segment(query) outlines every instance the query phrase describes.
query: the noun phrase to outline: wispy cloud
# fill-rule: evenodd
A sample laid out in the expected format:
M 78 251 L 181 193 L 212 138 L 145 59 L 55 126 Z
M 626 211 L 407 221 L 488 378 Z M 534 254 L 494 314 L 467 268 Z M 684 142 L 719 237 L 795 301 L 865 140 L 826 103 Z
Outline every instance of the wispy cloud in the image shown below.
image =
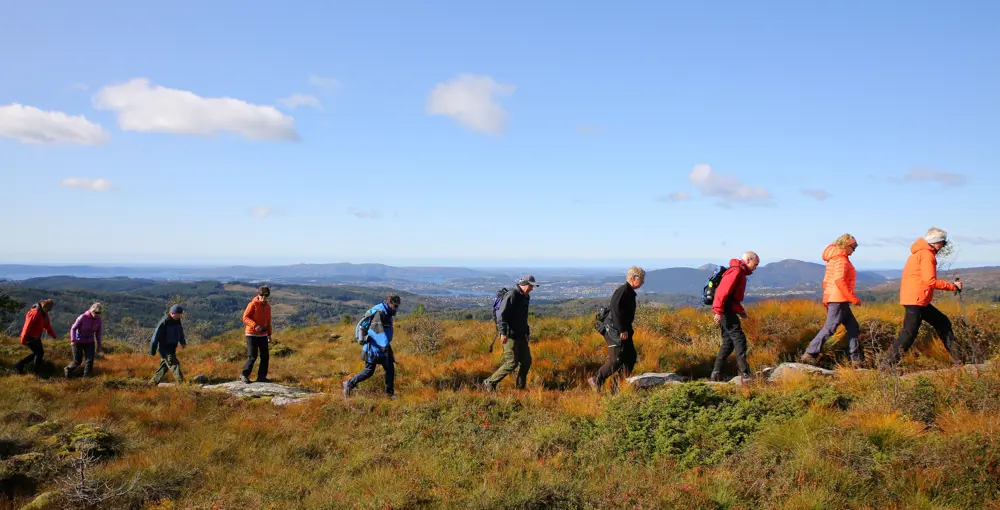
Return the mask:
M 656 201 L 673 203 L 674 202 L 688 201 L 692 198 L 689 192 L 680 191 L 663 196 L 657 197 Z
M 146 78 L 136 78 L 124 83 L 102 88 L 93 99 L 96 108 L 117 112 L 119 126 L 125 131 L 170 133 L 184 135 L 210 135 L 222 132 L 231 132 L 251 140 L 277 140 L 292 141 L 300 139 L 291 117 L 282 113 L 273 106 L 257 105 L 233 98 L 205 98 L 188 91 L 151 85 Z
M 1000 245 L 1000 237 L 967 236 L 960 235 L 950 236 L 951 240 L 960 245 L 963 244 L 979 246 Z
M 483 75 L 461 74 L 448 81 L 437 84 L 427 97 L 426 110 L 428 114 L 448 117 L 470 130 L 496 135 L 502 134 L 506 130 L 508 119 L 507 113 L 498 102 L 498 96 L 508 96 L 514 93 L 515 87 L 511 85 L 498 83 L 492 77 Z
M 310 76 L 308 81 L 309 85 L 327 92 L 334 92 L 339 90 L 341 86 L 339 80 L 331 77 L 321 77 L 314 75 Z
M 349 210 L 349 213 L 354 216 L 361 219 L 378 219 L 382 217 L 378 211 L 372 210 L 363 210 L 351 207 Z
M 824 201 L 832 195 L 825 190 L 821 189 L 800 189 L 800 193 L 806 196 L 808 196 L 820 201 Z
M 89 178 L 84 178 L 73 177 L 69 178 L 65 178 L 60 181 L 60 186 L 79 190 L 95 192 L 106 192 L 114 189 L 113 183 L 109 180 L 102 178 L 93 179 Z
M 287 107 L 292 109 L 300 107 L 309 107 L 317 109 L 322 109 L 322 104 L 316 96 L 298 93 L 294 93 L 287 97 L 279 99 L 278 102 Z
M 689 181 L 696 185 L 703 196 L 712 197 L 719 199 L 718 205 L 727 206 L 735 204 L 770 203 L 773 197 L 769 191 L 762 187 L 754 187 L 744 183 L 734 175 L 714 171 L 710 165 L 700 164 L 694 167 L 689 175 Z
M 904 175 L 903 180 L 910 182 L 935 182 L 947 186 L 961 186 L 966 184 L 967 180 L 966 176 L 958 173 L 938 171 L 926 168 L 918 167 L 914 167 Z
M 29 106 L 14 103 L 6 106 L 0 106 L 0 137 L 6 137 L 30 144 L 63 144 L 98 145 L 107 142 L 110 138 L 109 134 L 99 125 L 89 121 L 82 115 L 74 116 L 58 111 L 48 111 Z
M 260 218 L 264 218 L 268 217 L 272 215 L 274 211 L 270 208 L 265 206 L 256 206 L 251 209 L 250 213 L 253 217 Z

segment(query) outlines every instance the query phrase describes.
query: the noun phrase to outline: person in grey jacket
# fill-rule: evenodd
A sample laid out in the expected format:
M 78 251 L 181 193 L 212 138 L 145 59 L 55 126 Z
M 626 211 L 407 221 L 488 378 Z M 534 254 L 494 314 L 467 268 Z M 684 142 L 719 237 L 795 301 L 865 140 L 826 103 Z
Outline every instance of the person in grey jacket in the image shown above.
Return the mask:
M 532 275 L 526 275 L 520 278 L 516 287 L 505 294 L 498 313 L 497 327 L 503 349 L 502 363 L 495 373 L 483 383 L 484 389 L 488 391 L 494 391 L 497 384 L 516 369 L 518 371 L 515 381 L 515 388 L 524 389 L 526 385 L 526 378 L 532 362 L 529 346 L 530 329 L 528 324 L 529 306 L 530 300 L 529 293 L 538 285 Z
M 186 341 L 181 320 L 185 309 L 180 304 L 175 304 L 170 308 L 168 313 L 157 325 L 153 334 L 150 346 L 150 356 L 159 353 L 161 360 L 159 368 L 150 381 L 153 385 L 158 384 L 166 374 L 168 369 L 172 371 L 176 382 L 183 382 L 184 380 L 179 361 L 176 355 L 176 350 L 178 346 L 182 348 L 186 346 Z

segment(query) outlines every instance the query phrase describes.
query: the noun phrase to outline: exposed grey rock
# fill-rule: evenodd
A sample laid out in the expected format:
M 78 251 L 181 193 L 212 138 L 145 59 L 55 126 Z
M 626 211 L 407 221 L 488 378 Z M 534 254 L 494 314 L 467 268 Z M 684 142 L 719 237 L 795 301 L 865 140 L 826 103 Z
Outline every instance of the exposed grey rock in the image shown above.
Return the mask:
M 158 383 L 157 386 L 162 388 L 173 387 L 177 385 L 177 383 Z
M 801 373 L 803 372 L 816 375 L 831 376 L 835 375 L 834 371 L 802 363 L 782 363 L 769 373 L 768 380 L 777 380 L 786 377 L 791 374 L 796 372 Z
M 227 392 L 236 396 L 253 398 L 266 397 L 272 397 L 272 403 L 276 405 L 285 405 L 324 395 L 320 393 L 315 393 L 304 389 L 281 385 L 276 383 L 256 383 L 246 384 L 239 381 L 234 381 L 220 384 L 202 386 L 204 390 Z
M 629 377 L 626 381 L 630 384 L 638 388 L 646 388 L 660 386 L 666 384 L 677 384 L 687 382 L 688 378 L 672 373 L 645 373 L 640 375 Z

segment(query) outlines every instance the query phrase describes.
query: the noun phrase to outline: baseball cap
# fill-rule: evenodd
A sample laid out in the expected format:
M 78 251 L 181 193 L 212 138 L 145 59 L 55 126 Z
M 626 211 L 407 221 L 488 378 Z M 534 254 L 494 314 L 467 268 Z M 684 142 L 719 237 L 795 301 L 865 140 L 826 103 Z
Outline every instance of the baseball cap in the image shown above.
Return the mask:
M 169 309 L 169 313 L 174 314 L 182 314 L 184 313 L 184 309 L 181 305 L 177 304 L 175 304 Z
M 518 285 L 529 285 L 533 287 L 540 285 L 536 281 L 534 275 L 524 275 L 518 280 Z

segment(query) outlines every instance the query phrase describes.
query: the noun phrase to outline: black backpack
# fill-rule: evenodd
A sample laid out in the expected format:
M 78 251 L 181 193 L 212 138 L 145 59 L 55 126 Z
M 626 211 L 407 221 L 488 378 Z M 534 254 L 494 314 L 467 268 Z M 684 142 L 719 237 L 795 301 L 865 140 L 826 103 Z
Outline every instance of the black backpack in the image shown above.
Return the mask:
M 607 321 L 609 317 L 610 313 L 610 307 L 602 306 L 595 315 L 595 328 L 599 333 L 604 334 L 605 330 L 607 327 Z
M 708 280 L 703 289 L 703 304 L 709 306 L 713 305 L 716 291 L 727 268 L 723 266 L 719 266 Z

